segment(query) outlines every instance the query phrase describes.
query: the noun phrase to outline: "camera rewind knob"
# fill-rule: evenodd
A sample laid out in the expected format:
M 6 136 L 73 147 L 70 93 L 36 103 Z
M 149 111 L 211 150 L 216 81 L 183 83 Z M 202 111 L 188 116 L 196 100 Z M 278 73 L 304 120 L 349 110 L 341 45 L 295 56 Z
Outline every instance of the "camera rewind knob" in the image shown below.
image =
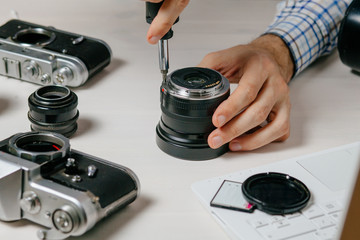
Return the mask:
M 41 207 L 41 203 L 38 197 L 35 192 L 29 191 L 25 192 L 24 191 L 23 197 L 20 201 L 20 206 L 22 210 L 28 213 L 32 214 L 36 214 L 40 212 Z

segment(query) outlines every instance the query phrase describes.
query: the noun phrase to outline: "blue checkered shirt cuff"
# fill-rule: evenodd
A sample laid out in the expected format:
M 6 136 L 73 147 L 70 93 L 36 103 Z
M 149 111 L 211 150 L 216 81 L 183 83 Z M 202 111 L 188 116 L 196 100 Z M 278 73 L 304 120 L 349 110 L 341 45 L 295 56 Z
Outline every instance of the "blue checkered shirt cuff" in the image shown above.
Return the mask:
M 295 67 L 295 71 L 294 76 L 298 74 L 319 57 L 329 53 L 337 46 L 337 38 L 340 24 L 347 7 L 351 0 L 289 0 L 281 2 L 278 6 L 278 12 L 273 23 L 268 28 L 265 33 L 277 35 L 288 45 L 294 61 Z

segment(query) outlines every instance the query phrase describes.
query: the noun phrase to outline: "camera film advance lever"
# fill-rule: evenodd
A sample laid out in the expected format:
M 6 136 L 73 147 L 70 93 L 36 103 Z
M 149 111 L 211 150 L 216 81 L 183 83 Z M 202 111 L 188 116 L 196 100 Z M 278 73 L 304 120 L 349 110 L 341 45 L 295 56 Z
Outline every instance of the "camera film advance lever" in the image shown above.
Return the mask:
M 168 72 L 169 66 L 169 59 L 168 40 L 173 36 L 173 32 L 171 28 L 159 41 L 158 43 L 159 63 L 160 71 L 165 82 L 166 78 Z M 159 10 L 163 3 L 163 1 L 159 3 L 156 3 L 146 2 L 146 19 L 147 23 L 151 24 L 153 20 L 156 16 Z M 178 17 L 174 23 L 174 24 L 178 22 L 179 18 Z

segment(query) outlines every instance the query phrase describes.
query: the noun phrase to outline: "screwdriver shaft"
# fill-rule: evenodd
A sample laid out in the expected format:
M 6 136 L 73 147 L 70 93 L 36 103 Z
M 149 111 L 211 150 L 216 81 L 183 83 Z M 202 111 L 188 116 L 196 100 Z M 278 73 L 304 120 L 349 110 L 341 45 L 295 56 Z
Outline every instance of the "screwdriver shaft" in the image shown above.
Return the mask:
M 159 63 L 160 71 L 163 77 L 164 82 L 165 80 L 168 72 L 169 66 L 169 57 L 168 44 L 168 40 L 166 39 L 160 39 L 158 43 L 159 61 Z

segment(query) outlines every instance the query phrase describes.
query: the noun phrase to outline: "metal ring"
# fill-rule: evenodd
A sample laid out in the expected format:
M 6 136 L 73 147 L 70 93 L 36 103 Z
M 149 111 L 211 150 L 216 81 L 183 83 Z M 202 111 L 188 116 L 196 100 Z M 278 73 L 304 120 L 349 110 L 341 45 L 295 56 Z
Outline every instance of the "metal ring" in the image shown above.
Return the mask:
M 12 39 L 17 42 L 23 45 L 27 46 L 36 45 L 41 46 L 45 46 L 49 44 L 54 41 L 56 37 L 55 33 L 42 28 L 27 28 L 29 29 L 24 29 L 17 32 Z M 27 35 L 31 35 L 30 34 L 42 36 L 45 36 L 49 39 L 45 41 L 31 42 L 24 42 L 21 38 Z

